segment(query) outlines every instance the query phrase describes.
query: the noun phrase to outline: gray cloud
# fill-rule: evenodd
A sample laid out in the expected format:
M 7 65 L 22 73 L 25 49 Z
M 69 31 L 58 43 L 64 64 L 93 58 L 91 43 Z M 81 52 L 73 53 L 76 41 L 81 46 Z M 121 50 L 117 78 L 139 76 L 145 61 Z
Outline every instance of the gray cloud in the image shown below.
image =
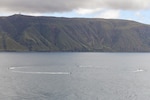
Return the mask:
M 104 8 L 114 9 L 127 10 L 135 10 L 146 9 L 150 9 L 150 0 L 1 0 L 0 3 L 0 10 L 3 11 L 17 12 L 34 13 L 41 13 L 64 12 L 70 11 L 81 8 L 87 9 Z

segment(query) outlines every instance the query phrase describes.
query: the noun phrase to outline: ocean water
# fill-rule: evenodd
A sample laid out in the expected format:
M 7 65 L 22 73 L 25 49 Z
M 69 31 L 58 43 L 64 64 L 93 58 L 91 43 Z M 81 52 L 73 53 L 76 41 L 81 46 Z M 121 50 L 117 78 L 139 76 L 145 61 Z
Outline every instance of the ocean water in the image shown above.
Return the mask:
M 0 55 L 0 100 L 149 100 L 150 98 L 150 53 L 9 53 L 1 52 Z

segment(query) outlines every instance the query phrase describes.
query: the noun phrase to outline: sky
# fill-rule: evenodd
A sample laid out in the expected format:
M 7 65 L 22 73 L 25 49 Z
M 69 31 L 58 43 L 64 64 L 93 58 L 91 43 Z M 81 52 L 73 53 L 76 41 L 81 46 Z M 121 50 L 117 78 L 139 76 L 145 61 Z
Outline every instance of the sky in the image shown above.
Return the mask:
M 150 0 L 0 0 L 0 16 L 7 16 L 15 14 L 20 14 L 36 16 L 49 16 L 64 17 L 75 18 L 73 17 L 86 18 L 96 18 L 115 19 L 121 19 L 132 20 L 147 24 L 150 24 Z

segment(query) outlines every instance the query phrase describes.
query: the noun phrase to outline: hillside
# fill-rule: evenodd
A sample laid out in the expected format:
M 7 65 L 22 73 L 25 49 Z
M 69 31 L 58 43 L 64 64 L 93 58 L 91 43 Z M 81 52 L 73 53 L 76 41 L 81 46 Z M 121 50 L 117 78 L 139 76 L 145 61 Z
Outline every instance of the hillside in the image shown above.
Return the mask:
M 139 52 L 150 51 L 150 25 L 147 25 L 132 21 L 112 19 L 99 19 L 77 18 L 68 18 L 46 17 L 38 17 L 19 15 L 14 15 L 12 16 L 4 17 L 0 17 L 0 51 L 55 51 L 87 51 L 110 52 Z

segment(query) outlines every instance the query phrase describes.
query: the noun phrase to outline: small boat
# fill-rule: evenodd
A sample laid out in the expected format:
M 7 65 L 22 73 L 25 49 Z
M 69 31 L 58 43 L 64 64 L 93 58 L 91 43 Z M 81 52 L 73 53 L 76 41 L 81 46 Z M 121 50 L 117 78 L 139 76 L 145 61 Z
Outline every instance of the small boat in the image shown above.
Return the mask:
M 133 72 L 141 72 L 145 70 L 139 69 L 138 69 Z

